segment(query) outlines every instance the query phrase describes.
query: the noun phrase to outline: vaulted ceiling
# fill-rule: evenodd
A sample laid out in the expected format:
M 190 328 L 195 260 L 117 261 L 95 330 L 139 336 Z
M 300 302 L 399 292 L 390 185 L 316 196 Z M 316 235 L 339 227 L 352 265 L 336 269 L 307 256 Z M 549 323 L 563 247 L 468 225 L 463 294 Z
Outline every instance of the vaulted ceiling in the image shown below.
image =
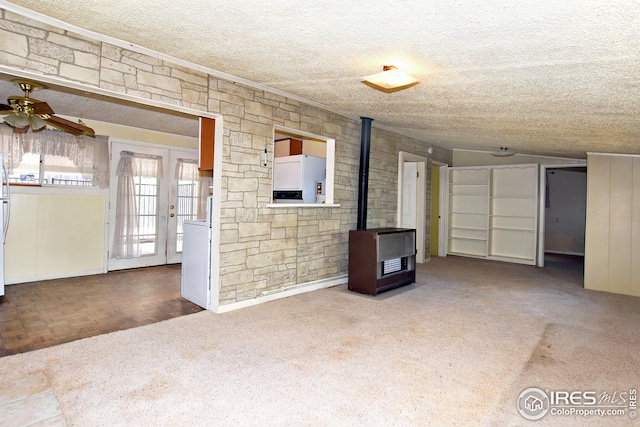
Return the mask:
M 1 4 L 12 3 L 80 27 L 308 99 L 353 117 L 366 116 L 374 119 L 374 123 L 449 148 L 494 150 L 503 145 L 520 152 L 584 158 L 587 151 L 640 154 L 640 0 L 581 0 L 576 2 L 512 0 L 441 2 L 414 0 L 303 2 L 296 0 L 192 0 L 184 3 L 171 0 L 105 2 L 101 0 L 10 0 Z M 421 83 L 403 91 L 383 94 L 361 83 L 361 77 L 381 71 L 383 65 L 394 65 L 419 79 Z M 103 108 L 117 108 L 113 103 Z

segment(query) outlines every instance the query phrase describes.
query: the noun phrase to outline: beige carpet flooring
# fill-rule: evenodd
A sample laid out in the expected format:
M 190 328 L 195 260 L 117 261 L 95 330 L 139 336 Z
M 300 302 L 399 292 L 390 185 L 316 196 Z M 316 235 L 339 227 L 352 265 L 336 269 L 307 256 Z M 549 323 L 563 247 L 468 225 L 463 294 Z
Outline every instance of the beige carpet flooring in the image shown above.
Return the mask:
M 373 297 L 348 292 L 346 285 L 304 294 L 221 315 L 204 312 L 0 359 L 0 421 L 0 427 L 38 422 L 42 425 L 99 426 L 609 426 L 640 425 L 627 414 L 615 417 L 547 416 L 536 422 L 524 419 L 515 408 L 520 391 L 533 386 L 546 390 L 589 390 L 619 394 L 640 387 L 640 298 L 582 290 L 580 271 L 562 268 L 562 261 L 544 269 L 526 266 L 451 257 L 437 258 L 419 267 L 417 283 Z M 30 395 L 19 388 L 30 381 L 36 382 Z

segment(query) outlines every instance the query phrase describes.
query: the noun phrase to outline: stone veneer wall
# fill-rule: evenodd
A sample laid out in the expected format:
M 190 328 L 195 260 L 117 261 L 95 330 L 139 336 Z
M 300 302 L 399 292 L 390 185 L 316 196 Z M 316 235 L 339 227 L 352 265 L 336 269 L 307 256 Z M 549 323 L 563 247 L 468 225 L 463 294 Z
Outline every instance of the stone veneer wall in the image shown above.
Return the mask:
M 219 302 L 223 305 L 258 297 L 263 293 L 316 280 L 344 276 L 348 268 L 348 230 L 355 228 L 357 204 L 360 142 L 360 121 L 272 93 L 217 78 L 212 75 L 138 51 L 82 36 L 0 9 L 0 65 L 18 70 L 45 75 L 62 83 L 67 81 L 131 96 L 194 109 L 222 114 L 224 118 L 221 200 Z M 336 153 L 334 199 L 341 207 L 303 208 L 266 208 L 271 199 L 271 165 L 261 167 L 260 156 L 266 145 L 273 152 L 273 125 L 279 125 L 336 139 Z M 375 127 L 372 130 L 368 217 L 368 227 L 395 226 L 397 202 L 397 164 L 399 150 L 425 156 L 428 144 Z M 433 159 L 450 164 L 453 152 L 436 147 Z

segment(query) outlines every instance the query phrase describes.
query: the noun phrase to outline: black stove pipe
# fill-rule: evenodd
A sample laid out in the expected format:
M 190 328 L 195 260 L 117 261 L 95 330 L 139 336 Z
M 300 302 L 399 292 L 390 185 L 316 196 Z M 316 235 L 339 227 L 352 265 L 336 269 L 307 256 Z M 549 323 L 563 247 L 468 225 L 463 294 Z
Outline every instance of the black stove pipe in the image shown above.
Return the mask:
M 358 207 L 357 220 L 357 230 L 366 230 L 367 212 L 368 186 L 368 177 L 370 152 L 371 124 L 373 119 L 365 117 L 361 117 L 362 122 L 361 129 L 361 149 L 360 156 L 359 179 Z

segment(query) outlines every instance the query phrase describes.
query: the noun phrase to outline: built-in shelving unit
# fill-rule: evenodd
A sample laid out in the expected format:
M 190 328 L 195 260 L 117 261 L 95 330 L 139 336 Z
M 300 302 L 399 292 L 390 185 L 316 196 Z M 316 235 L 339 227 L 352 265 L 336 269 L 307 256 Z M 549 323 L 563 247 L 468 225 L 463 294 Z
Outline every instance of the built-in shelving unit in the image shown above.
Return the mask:
M 536 260 L 538 196 L 538 164 L 524 165 L 493 166 L 450 168 L 449 176 L 448 254 L 484 258 L 495 260 L 529 264 L 535 264 Z
M 489 207 L 488 198 L 490 172 L 485 168 L 476 169 L 472 168 L 456 169 L 452 168 L 450 172 L 449 185 L 449 211 L 448 226 L 449 234 L 448 239 L 449 253 L 459 255 L 474 257 L 486 257 L 488 253 L 488 229 Z

